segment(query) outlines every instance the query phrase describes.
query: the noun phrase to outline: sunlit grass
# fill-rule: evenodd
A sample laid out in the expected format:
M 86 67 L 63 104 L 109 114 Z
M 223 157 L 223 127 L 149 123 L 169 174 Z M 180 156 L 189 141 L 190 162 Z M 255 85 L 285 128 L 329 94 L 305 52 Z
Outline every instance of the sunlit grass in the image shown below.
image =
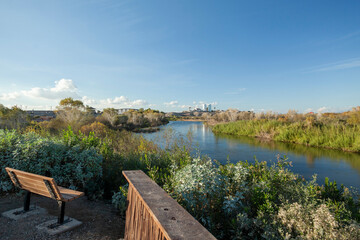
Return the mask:
M 323 124 L 315 124 L 311 125 L 304 122 L 294 122 L 292 123 L 275 120 L 264 120 L 242 120 L 223 124 L 219 124 L 213 127 L 213 131 L 216 133 L 220 133 L 243 136 L 248 136 L 266 138 L 278 141 L 297 143 L 309 146 L 330 148 L 343 150 L 345 151 L 360 152 L 360 130 L 357 125 L 333 123 Z

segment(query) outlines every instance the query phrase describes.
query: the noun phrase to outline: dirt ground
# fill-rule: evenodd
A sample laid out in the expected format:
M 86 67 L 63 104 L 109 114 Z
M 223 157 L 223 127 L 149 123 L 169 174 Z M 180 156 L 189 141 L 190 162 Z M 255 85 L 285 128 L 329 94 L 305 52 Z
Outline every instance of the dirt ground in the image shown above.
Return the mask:
M 89 201 L 85 196 L 66 204 L 65 215 L 76 219 L 82 222 L 82 225 L 70 231 L 54 236 L 50 236 L 45 233 L 38 230 L 36 226 L 48 220 L 56 218 L 57 220 L 58 212 L 58 206 L 56 201 L 52 199 L 32 194 L 31 197 L 31 203 L 46 209 L 48 214 L 34 215 L 16 221 L 0 216 L 0 240 L 45 239 L 100 239 L 104 239 L 106 240 L 123 238 L 125 225 L 125 219 L 116 214 L 116 210 L 109 204 L 107 204 L 102 201 Z M 22 196 L 18 196 L 14 194 L 9 194 L 11 195 L 0 196 L 0 213 L 23 206 L 24 200 Z

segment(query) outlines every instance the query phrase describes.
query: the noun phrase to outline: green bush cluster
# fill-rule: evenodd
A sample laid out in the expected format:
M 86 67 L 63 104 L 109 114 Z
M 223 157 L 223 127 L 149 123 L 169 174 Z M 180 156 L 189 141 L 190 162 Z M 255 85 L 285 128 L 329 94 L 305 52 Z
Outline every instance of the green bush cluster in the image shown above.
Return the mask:
M 80 130 L 77 134 L 70 127 L 60 135 L 50 135 L 40 131 L 41 135 L 32 131 L 23 133 L 13 130 L 0 130 L 0 158 L 1 174 L 0 192 L 15 190 L 4 168 L 9 167 L 34 173 L 54 177 L 59 185 L 85 191 L 87 196 L 91 198 L 98 198 L 111 199 L 114 192 L 118 191 L 119 187 L 127 183 L 121 173 L 124 170 L 142 170 L 154 179 L 160 186 L 164 185 L 173 170 L 170 166 L 184 164 L 190 157 L 189 151 L 185 149 L 182 143 L 176 141 L 172 143 L 167 150 L 162 150 L 153 143 L 146 140 L 140 136 L 126 131 L 117 131 L 109 129 L 102 124 L 101 128 L 95 128 L 95 131 L 84 134 Z
M 53 139 L 42 137 L 34 133 L 21 134 L 14 130 L 10 131 L 6 130 L 0 130 L 0 157 L 1 175 L 0 192 L 12 191 L 14 187 L 8 175 L 5 170 L 5 166 L 37 174 L 53 177 L 57 183 L 62 186 L 85 191 L 89 197 L 95 197 L 102 194 L 102 185 L 98 184 L 102 179 L 102 164 L 103 158 L 95 149 L 92 145 L 92 138 L 83 139 L 82 142 L 74 142 L 74 137 L 69 136 L 69 132 L 64 134 L 64 138 L 60 139 L 53 138 Z
M 285 122 L 277 120 L 272 120 L 262 119 L 260 120 L 240 120 L 240 121 L 216 125 L 212 128 L 215 133 L 231 134 L 232 135 L 258 137 L 272 139 L 278 141 L 297 143 L 309 146 L 330 148 L 356 152 L 360 152 L 360 126 L 358 125 L 333 123 L 327 123 L 309 124 L 306 122 Z
M 360 202 L 354 199 L 347 189 L 342 186 L 339 190 L 334 183 L 327 182 L 324 186 L 317 186 L 315 177 L 313 181 L 307 181 L 287 169 L 288 162 L 280 158 L 277 163 L 270 166 L 265 162 L 256 162 L 252 164 L 246 162 L 230 163 L 218 166 L 214 165 L 213 160 L 196 158 L 190 164 L 178 170 L 171 179 L 169 193 L 175 198 L 197 219 L 219 239 L 359 239 L 360 235 Z

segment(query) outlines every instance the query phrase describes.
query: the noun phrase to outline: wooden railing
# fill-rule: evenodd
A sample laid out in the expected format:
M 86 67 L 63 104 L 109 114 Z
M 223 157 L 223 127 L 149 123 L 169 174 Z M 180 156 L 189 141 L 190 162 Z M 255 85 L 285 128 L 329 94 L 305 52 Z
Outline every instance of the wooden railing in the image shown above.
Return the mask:
M 129 183 L 128 198 L 128 207 L 126 213 L 125 240 L 178 240 L 182 239 L 186 240 L 190 239 L 205 240 L 217 239 L 209 232 L 161 188 L 144 173 L 139 170 L 135 171 L 123 171 L 123 174 Z

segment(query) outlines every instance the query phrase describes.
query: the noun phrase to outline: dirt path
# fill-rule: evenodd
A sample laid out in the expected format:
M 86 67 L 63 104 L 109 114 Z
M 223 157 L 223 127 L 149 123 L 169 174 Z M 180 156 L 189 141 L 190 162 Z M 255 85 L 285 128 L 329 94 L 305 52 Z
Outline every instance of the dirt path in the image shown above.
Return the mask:
M 101 201 L 90 201 L 85 197 L 80 198 L 67 204 L 65 215 L 76 219 L 82 222 L 83 224 L 77 228 L 55 236 L 50 236 L 37 230 L 35 226 L 50 219 L 57 218 L 58 212 L 58 206 L 56 201 L 51 199 L 32 194 L 31 199 L 31 203 L 46 209 L 49 213 L 38 215 L 30 216 L 25 219 L 18 220 L 16 221 L 0 216 L 0 239 L 3 240 L 40 239 L 95 239 L 118 239 L 123 238 L 125 225 L 124 227 L 125 220 L 118 215 L 112 206 Z M 23 201 L 23 197 L 12 194 L 5 196 L 0 196 L 0 213 L 17 208 L 22 207 Z

